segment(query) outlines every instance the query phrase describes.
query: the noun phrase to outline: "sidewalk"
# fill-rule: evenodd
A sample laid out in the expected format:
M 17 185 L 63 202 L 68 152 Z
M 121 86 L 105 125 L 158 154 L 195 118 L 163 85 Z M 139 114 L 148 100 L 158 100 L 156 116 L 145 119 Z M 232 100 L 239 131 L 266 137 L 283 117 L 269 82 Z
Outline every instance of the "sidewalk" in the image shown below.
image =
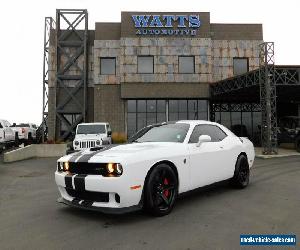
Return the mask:
M 278 148 L 278 154 L 274 155 L 263 155 L 262 152 L 262 148 L 260 147 L 255 147 L 255 156 L 259 158 L 265 159 L 274 158 L 282 157 L 293 156 L 300 156 L 300 153 L 293 149 L 290 149 Z

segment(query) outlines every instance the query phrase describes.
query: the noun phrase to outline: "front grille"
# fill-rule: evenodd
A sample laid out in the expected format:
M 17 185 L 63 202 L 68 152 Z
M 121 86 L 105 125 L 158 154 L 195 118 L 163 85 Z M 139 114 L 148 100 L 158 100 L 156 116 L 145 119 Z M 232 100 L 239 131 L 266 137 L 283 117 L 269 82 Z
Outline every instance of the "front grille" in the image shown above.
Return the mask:
M 96 146 L 96 142 L 94 141 L 80 141 L 79 144 L 80 148 L 91 148 Z
M 107 175 L 106 164 L 107 163 L 97 163 L 79 162 L 69 162 L 69 172 L 73 174 L 78 174 L 97 175 Z
M 73 189 L 66 188 L 66 192 L 72 197 L 82 200 L 85 200 L 99 202 L 109 202 L 109 193 L 103 192 L 82 191 L 78 191 Z

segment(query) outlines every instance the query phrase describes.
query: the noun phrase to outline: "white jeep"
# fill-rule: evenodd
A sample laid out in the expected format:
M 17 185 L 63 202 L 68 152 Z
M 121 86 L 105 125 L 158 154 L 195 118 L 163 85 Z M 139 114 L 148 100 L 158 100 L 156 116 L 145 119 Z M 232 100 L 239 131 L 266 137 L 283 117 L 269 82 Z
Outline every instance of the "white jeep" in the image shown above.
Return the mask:
M 104 144 L 112 144 L 111 133 L 110 123 L 82 123 L 77 125 L 75 137 L 73 143 L 73 147 L 75 151 L 90 148 L 97 147 Z

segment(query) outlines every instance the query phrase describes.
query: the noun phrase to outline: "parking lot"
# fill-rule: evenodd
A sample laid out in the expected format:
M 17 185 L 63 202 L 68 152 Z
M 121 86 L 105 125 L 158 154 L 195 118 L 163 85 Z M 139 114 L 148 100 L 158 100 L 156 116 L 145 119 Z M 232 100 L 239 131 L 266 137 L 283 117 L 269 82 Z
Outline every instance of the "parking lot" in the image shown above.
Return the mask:
M 227 183 L 223 183 L 191 193 L 180 198 L 171 214 L 165 217 L 155 218 L 141 212 L 122 215 L 105 215 L 100 213 L 80 210 L 68 207 L 57 203 L 58 193 L 54 179 L 55 163 L 56 159 L 35 159 L 9 164 L 0 163 L 0 249 L 7 249 L 240 249 L 239 240 L 240 234 L 296 234 L 299 242 L 300 229 L 300 156 L 264 160 L 256 159 L 251 175 L 251 182 L 248 188 L 243 190 L 237 190 L 230 187 Z

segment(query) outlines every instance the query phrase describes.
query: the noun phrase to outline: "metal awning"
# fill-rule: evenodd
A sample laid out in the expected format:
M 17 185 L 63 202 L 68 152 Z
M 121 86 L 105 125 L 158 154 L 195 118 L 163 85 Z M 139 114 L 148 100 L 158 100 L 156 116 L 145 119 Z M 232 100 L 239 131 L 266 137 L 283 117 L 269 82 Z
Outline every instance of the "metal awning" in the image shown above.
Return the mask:
M 246 73 L 245 74 L 226 79 L 215 83 L 211 88 L 211 96 L 213 102 L 260 102 L 260 92 L 259 85 L 260 77 L 259 75 L 261 70 L 257 69 Z M 300 65 L 296 66 L 283 66 L 275 65 L 275 80 L 276 88 L 277 102 L 284 102 L 289 101 L 300 102 Z

